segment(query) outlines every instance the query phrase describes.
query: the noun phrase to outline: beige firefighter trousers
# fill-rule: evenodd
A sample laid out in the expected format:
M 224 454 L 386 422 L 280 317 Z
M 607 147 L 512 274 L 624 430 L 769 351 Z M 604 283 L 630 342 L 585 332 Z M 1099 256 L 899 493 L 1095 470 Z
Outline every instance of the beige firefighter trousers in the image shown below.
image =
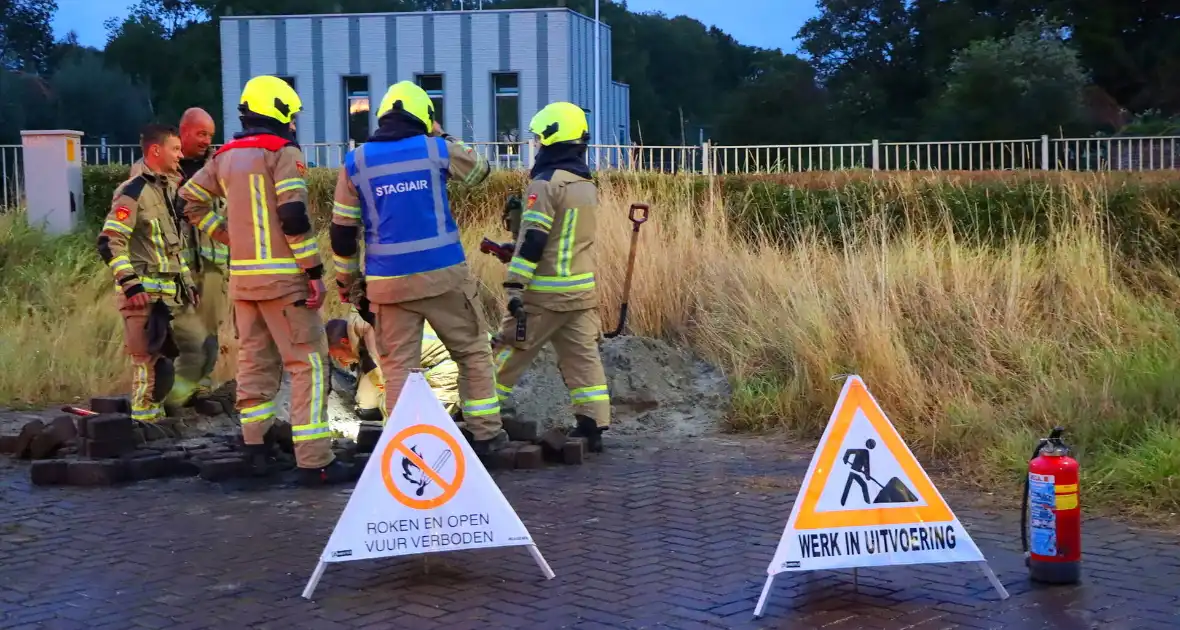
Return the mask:
M 385 413 L 387 418 L 392 411 L 411 368 L 421 369 L 421 349 L 424 321 L 428 321 L 458 366 L 458 388 L 464 420 L 476 441 L 495 438 L 502 429 L 499 402 L 496 396 L 490 346 L 487 340 L 487 331 L 479 317 L 473 287 L 469 296 L 461 287 L 435 297 L 393 304 L 373 304 L 376 320 L 375 331 L 382 374 L 385 378 Z
M 171 331 L 179 353 L 173 364 L 173 387 L 168 392 L 157 392 L 157 373 L 162 355 L 150 354 L 147 327 L 151 304 L 141 309 L 126 308 L 124 299 L 119 297 L 119 309 L 124 321 L 124 343 L 126 352 L 131 358 L 133 369 L 131 404 L 133 419 L 152 423 L 164 416 L 163 404 L 176 388 L 175 384 L 183 381 L 192 382 L 199 378 L 201 361 L 201 347 L 205 334 L 204 327 L 191 305 L 169 307 L 172 316 Z
M 266 301 L 234 300 L 235 323 L 240 341 L 237 370 L 237 403 L 244 441 L 248 445 L 262 444 L 266 433 L 272 425 L 277 408 L 273 400 L 280 388 L 283 369 L 291 375 L 290 417 L 295 455 L 299 467 L 312 469 L 327 466 L 334 458 L 331 448 L 331 433 L 327 415 L 328 376 L 327 345 L 322 318 L 318 311 L 294 304 L 297 298 L 291 297 Z
M 223 272 L 207 260 L 201 260 L 202 270 L 193 274 L 200 296 L 200 302 L 195 308 L 194 317 L 174 320 L 174 331 L 178 338 L 182 336 L 199 336 L 196 349 L 181 355 L 176 362 L 176 379 L 166 401 L 170 404 L 180 405 L 189 401 L 194 394 L 201 390 L 208 391 L 212 389 L 212 376 L 220 351 L 218 334 L 221 323 L 227 313 L 227 288 Z
M 600 428 L 610 425 L 610 400 L 598 344 L 600 336 L 600 320 L 597 308 L 569 311 L 554 311 L 535 305 L 526 304 L 525 341 L 516 341 L 517 320 L 512 317 L 504 317 L 495 354 L 497 395 L 505 401 L 521 377 L 547 342 L 553 343 L 559 369 L 570 395 L 570 403 L 574 413 L 592 418 Z
M 202 367 L 202 377 L 199 384 L 203 389 L 212 389 L 212 375 L 220 353 L 219 332 L 223 321 L 229 313 L 227 287 L 227 280 L 224 270 L 207 260 L 201 259 L 201 271 L 195 274 L 201 297 L 200 303 L 195 310 L 205 326 L 207 335 L 203 349 L 205 362 Z

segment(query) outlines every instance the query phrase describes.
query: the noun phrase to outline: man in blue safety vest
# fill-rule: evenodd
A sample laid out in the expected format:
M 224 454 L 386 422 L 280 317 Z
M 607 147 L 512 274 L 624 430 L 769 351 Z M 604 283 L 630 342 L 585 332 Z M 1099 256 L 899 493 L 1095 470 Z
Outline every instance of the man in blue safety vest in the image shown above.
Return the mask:
M 377 111 L 379 130 L 364 143 L 346 155 L 336 185 L 330 234 L 341 301 L 348 302 L 359 273 L 359 239 L 364 228 L 364 293 L 374 313 L 377 351 L 386 389 L 386 414 L 391 413 L 411 368 L 420 368 L 424 320 L 428 321 L 458 365 L 461 409 L 477 454 L 484 456 L 504 446 L 509 440 L 502 427 L 487 330 L 478 312 L 476 281 L 469 269 L 456 224 L 449 207 L 446 184 L 449 177 L 466 186 L 480 185 L 491 172 L 486 160 L 462 142 L 446 134 L 436 120 L 434 106 L 423 88 L 404 80 L 388 88 Z

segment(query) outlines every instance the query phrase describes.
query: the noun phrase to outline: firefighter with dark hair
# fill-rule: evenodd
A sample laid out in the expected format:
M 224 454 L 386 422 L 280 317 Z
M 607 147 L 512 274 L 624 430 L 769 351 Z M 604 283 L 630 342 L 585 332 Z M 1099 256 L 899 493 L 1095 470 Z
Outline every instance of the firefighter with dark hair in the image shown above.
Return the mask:
M 362 420 L 379 421 L 385 418 L 384 378 L 375 358 L 377 345 L 374 328 L 355 307 L 349 311 L 347 319 L 331 319 L 325 325 L 330 353 L 333 362 L 352 372 L 356 380 L 345 389 L 353 393 L 358 417 Z M 461 417 L 458 383 L 458 366 L 428 322 L 424 322 L 421 358 L 421 368 L 432 390 L 452 418 Z
M 117 188 L 97 242 L 98 253 L 113 272 L 118 288 L 118 307 L 125 324 L 124 344 L 133 364 L 131 405 L 133 419 L 143 422 L 155 422 L 164 416 L 163 402 L 177 379 L 199 380 L 201 373 L 204 327 L 194 308 L 200 299 L 184 257 L 183 220 L 174 205 L 176 191 L 171 175 L 175 170 L 181 155 L 181 143 L 175 128 L 161 125 L 149 125 L 141 132 L 143 163 L 138 172 Z
M 276 76 L 257 76 L 244 85 L 239 107 L 243 130 L 219 150 L 181 189 L 187 219 L 214 239 L 229 245 L 229 286 L 240 343 L 238 356 L 237 405 L 244 441 L 251 454 L 251 468 L 256 475 L 267 475 L 277 408 L 275 402 L 284 369 L 292 378 L 290 418 L 300 481 L 310 485 L 338 483 L 352 479 L 352 467 L 334 458 L 326 407 L 330 375 L 323 321 L 318 310 L 324 301 L 323 267 L 316 237 L 309 218 L 305 158 L 292 133 L 302 102 L 290 85 Z M 227 199 L 225 216 L 213 211 L 214 198 Z

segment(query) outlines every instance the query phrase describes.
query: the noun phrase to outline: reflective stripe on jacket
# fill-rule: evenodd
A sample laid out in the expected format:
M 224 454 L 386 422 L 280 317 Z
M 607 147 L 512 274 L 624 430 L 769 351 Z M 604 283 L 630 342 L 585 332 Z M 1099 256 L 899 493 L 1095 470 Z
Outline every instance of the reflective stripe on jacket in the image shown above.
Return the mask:
M 458 228 L 450 212 L 445 173 L 450 165 L 446 142 L 436 137 L 417 136 L 394 142 L 369 142 L 346 155 L 345 167 L 360 197 L 365 239 L 365 279 L 379 280 L 443 269 L 466 262 Z

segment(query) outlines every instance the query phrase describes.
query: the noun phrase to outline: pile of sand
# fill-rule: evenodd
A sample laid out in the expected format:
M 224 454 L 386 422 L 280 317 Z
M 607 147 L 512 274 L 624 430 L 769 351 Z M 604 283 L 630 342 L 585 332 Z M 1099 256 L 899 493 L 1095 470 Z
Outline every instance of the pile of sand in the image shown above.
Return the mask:
M 601 351 L 612 401 L 612 436 L 656 434 L 669 437 L 693 437 L 710 433 L 717 429 L 728 407 L 731 393 L 727 378 L 719 369 L 682 350 L 656 339 L 632 336 L 604 340 Z M 551 426 L 573 426 L 573 416 L 568 401 L 568 391 L 557 367 L 553 350 L 550 345 L 543 350 L 513 391 L 512 402 L 520 419 L 540 423 L 542 430 Z M 328 399 L 328 418 L 333 429 L 348 437 L 355 436 L 359 422 L 353 413 L 353 400 L 334 388 Z M 286 376 L 276 401 L 280 408 L 278 418 L 289 418 L 290 378 Z
M 722 371 L 683 350 L 656 339 L 634 336 L 622 336 L 603 341 L 601 352 L 612 403 L 612 436 L 656 434 L 669 437 L 695 437 L 715 431 L 727 410 L 731 394 L 728 381 Z M 557 367 L 554 353 L 551 346 L 544 349 L 515 388 L 512 399 L 520 419 L 538 421 L 543 427 L 573 425 L 573 414 L 568 402 L 568 391 Z

